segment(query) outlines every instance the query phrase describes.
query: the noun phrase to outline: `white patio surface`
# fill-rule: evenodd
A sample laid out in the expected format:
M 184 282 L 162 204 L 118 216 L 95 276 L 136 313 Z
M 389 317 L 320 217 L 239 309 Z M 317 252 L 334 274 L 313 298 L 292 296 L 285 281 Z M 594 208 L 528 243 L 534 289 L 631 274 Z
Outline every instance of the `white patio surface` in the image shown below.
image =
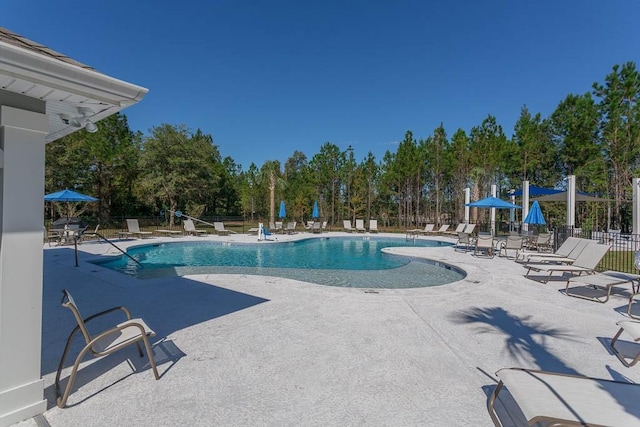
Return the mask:
M 608 349 L 608 342 L 617 330 L 615 322 L 624 318 L 627 297 L 615 294 L 606 305 L 569 297 L 558 291 L 564 288 L 564 280 L 544 284 L 522 277 L 526 270 L 512 260 L 477 258 L 449 247 L 396 249 L 396 253 L 425 257 L 459 266 L 468 273 L 460 282 L 429 288 L 368 290 L 325 286 L 274 277 L 216 274 L 137 280 L 86 261 L 118 253 L 106 243 L 85 243 L 79 246 L 80 267 L 74 267 L 73 247 L 45 248 L 42 371 L 49 405 L 44 417 L 51 426 L 214 426 L 417 426 L 493 426 L 486 409 L 487 398 L 497 383 L 493 373 L 502 367 L 524 367 L 636 382 L 640 381 L 640 368 L 625 368 Z M 142 317 L 156 332 L 154 351 L 162 379 L 155 381 L 146 358 L 139 358 L 134 347 L 101 359 L 85 359 L 66 408 L 55 407 L 54 376 L 66 340 L 75 323 L 70 312 L 59 305 L 63 287 L 70 291 L 85 316 L 119 304 L 129 307 L 133 315 Z M 256 236 L 238 235 L 224 236 L 147 239 L 115 242 L 123 247 L 164 241 L 199 240 L 256 242 Z M 275 236 L 279 241 L 326 236 L 300 233 Z M 68 360 L 71 364 L 80 346 L 76 345 Z M 20 425 L 36 425 L 36 420 L 27 420 Z M 63 376 L 65 385 L 70 369 L 66 367 Z M 330 237 L 348 234 L 331 232 Z

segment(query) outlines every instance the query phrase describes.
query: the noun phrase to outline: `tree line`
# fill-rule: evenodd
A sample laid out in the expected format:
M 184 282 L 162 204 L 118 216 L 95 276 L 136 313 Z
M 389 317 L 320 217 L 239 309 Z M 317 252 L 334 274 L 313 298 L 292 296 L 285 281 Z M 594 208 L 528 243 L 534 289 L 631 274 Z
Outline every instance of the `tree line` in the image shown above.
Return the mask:
M 640 176 L 640 75 L 634 62 L 614 66 L 601 84 L 597 82 L 584 94 L 568 94 L 547 118 L 523 106 L 511 136 L 507 136 L 495 117 L 490 114 L 468 132 L 458 128 L 450 137 L 442 123 L 428 135 L 418 139 L 408 130 L 394 151 L 388 150 L 380 160 L 370 152 L 358 155 L 353 148 L 342 149 L 332 142 L 325 142 L 312 157 L 295 150 L 283 164 L 276 160 L 267 161 L 260 166 L 252 163 L 245 169 L 229 157 L 223 157 L 212 136 L 184 125 L 158 124 L 146 135 L 130 128 L 125 115 L 118 114 L 100 121 L 98 132 L 91 134 L 83 130 L 46 145 L 46 192 L 69 188 L 100 198 L 96 204 L 89 204 L 87 213 L 100 221 L 123 216 L 158 216 L 178 209 L 194 217 L 242 216 L 249 221 L 274 221 L 279 200 L 286 202 L 288 219 L 302 221 L 309 219 L 314 201 L 318 201 L 322 218 L 333 224 L 341 224 L 342 219 L 371 218 L 402 227 L 426 222 L 455 223 L 463 218 L 464 188 L 472 188 L 472 201 L 487 196 L 494 183 L 503 199 L 513 189 L 519 189 L 525 179 L 533 185 L 551 188 L 561 187 L 566 176 L 575 174 L 578 190 L 611 198 L 611 207 L 592 203 L 579 207 L 577 223 L 592 227 L 603 224 L 609 208 L 614 227 L 623 228 L 629 224 L 632 177 Z M 562 223 L 565 208 L 551 204 L 545 208 Z M 472 212 L 476 221 L 486 220 L 486 212 Z

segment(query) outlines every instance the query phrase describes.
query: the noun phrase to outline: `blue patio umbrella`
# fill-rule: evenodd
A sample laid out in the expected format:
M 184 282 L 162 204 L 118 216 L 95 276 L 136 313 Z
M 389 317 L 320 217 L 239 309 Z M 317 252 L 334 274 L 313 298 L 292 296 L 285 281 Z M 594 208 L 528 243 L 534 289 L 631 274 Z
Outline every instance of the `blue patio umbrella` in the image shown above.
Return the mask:
M 318 205 L 317 201 L 314 201 L 314 204 L 312 213 L 312 217 L 314 218 L 318 218 L 319 216 L 319 212 Z
M 480 208 L 501 208 L 512 209 L 514 208 L 519 209 L 522 207 L 505 201 L 492 196 L 473 202 L 463 205 L 466 206 Z
M 546 225 L 546 222 L 544 218 L 539 204 L 537 200 L 532 203 L 531 208 L 523 222 L 527 224 Z
M 286 217 L 286 213 L 285 202 L 282 200 L 281 199 L 279 210 L 279 215 L 278 215 L 281 219 Z
M 59 202 L 94 202 L 99 199 L 80 193 L 67 189 L 56 192 L 48 194 L 44 196 L 44 201 Z

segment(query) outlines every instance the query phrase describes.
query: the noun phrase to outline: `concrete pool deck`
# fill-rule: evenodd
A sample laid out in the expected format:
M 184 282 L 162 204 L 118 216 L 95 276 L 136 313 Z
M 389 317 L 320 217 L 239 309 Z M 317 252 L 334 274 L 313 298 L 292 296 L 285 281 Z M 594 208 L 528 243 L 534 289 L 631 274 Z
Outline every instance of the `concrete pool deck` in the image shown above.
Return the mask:
M 497 383 L 494 372 L 503 367 L 522 367 L 636 382 L 640 382 L 640 368 L 625 368 L 609 350 L 607 344 L 617 330 L 616 321 L 623 319 L 628 298 L 616 293 L 605 305 L 563 295 L 564 282 L 554 281 L 544 284 L 522 277 L 526 270 L 512 260 L 478 258 L 447 247 L 395 249 L 396 253 L 424 257 L 460 266 L 468 276 L 459 282 L 430 288 L 375 290 L 330 287 L 274 277 L 212 274 L 137 280 L 86 261 L 118 253 L 106 243 L 85 243 L 79 247 L 79 266 L 75 268 L 73 247 L 45 247 L 44 277 L 42 372 L 49 406 L 43 417 L 52 426 L 126 425 L 131 426 L 237 426 L 422 425 L 493 426 L 486 409 L 487 397 Z M 54 376 L 68 334 L 75 325 L 71 313 L 59 305 L 63 287 L 70 291 L 85 316 L 116 305 L 126 305 L 134 316 L 141 316 L 156 332 L 154 350 L 161 378 L 156 382 L 145 358 L 138 358 L 134 347 L 101 359 L 87 359 L 82 366 L 66 408 L 55 407 Z M 256 236 L 240 235 L 117 241 L 123 247 L 154 242 L 209 239 L 217 241 L 256 242 Z M 276 236 L 280 241 L 319 236 L 300 233 Z M 33 418 L 19 425 L 37 425 Z M 77 356 L 78 344 L 69 358 Z M 333 231 L 329 236 L 348 235 Z

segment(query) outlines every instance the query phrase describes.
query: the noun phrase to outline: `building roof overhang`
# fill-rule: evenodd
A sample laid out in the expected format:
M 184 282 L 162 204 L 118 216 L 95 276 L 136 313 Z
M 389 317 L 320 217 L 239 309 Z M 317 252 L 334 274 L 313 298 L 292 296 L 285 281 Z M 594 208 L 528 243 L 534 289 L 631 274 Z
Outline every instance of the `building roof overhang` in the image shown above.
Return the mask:
M 62 115 L 78 116 L 78 107 L 89 107 L 93 114 L 87 118 L 94 122 L 98 121 L 140 101 L 147 93 L 148 89 L 111 77 L 96 71 L 92 68 L 0 27 L 0 89 L 6 91 L 45 101 L 49 126 L 46 141 L 51 142 L 80 129 L 67 123 L 62 119 Z

